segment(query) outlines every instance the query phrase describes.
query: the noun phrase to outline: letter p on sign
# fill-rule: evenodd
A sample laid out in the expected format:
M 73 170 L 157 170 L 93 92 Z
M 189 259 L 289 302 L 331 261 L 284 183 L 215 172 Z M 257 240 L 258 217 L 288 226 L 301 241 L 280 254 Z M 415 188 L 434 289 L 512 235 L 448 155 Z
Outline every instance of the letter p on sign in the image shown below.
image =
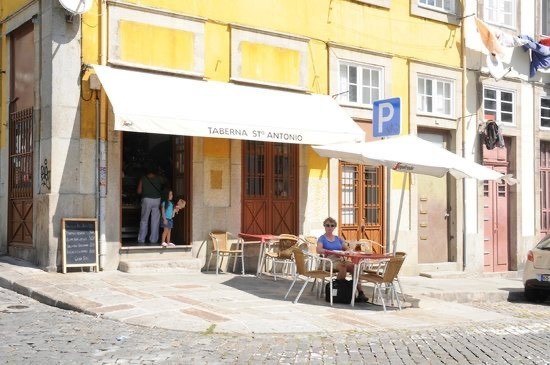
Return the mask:
M 396 135 L 400 135 L 401 114 L 400 101 L 401 101 L 399 97 L 395 98 L 378 100 L 373 103 L 373 136 L 378 137 Z

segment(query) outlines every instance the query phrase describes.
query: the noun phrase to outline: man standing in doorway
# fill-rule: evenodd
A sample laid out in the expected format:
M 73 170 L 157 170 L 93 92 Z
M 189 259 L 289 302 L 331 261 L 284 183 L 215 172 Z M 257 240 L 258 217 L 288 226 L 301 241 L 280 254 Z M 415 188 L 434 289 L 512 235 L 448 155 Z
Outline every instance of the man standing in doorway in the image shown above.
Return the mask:
M 147 235 L 149 223 L 149 217 L 151 217 L 151 230 L 149 238 L 150 244 L 157 244 L 159 236 L 160 212 L 160 205 L 164 180 L 161 176 L 157 175 L 156 170 L 152 163 L 147 164 L 146 174 L 140 178 L 137 188 L 137 193 L 142 195 L 141 200 L 141 212 L 140 225 L 138 237 L 138 244 L 144 244 Z

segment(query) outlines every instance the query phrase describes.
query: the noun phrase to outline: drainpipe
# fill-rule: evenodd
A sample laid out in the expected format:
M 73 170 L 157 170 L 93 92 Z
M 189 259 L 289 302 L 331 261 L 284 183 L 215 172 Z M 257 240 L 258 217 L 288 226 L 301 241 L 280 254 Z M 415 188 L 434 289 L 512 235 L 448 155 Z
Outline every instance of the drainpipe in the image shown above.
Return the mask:
M 106 221 L 105 217 L 106 209 L 107 174 L 106 151 L 106 124 L 105 120 L 106 116 L 106 101 L 105 92 L 100 93 L 101 102 L 96 96 L 96 128 L 97 178 L 98 187 L 97 191 L 98 207 L 99 241 L 99 256 L 100 270 L 104 269 L 106 261 L 107 249 L 106 232 Z M 101 21 L 100 32 L 100 40 L 101 44 L 100 53 L 100 64 L 106 64 L 107 38 L 107 8 L 105 0 L 100 0 L 100 17 Z M 102 137 L 102 130 L 104 134 Z
M 465 42 L 465 23 L 466 1 L 462 1 L 462 8 L 461 31 L 461 45 L 462 67 L 462 104 L 461 109 L 462 113 L 461 118 L 462 123 L 461 127 L 462 141 L 462 154 L 465 159 L 466 157 L 466 106 L 467 97 L 466 99 L 466 60 L 465 49 L 466 51 Z M 464 272 L 466 268 L 466 239 L 467 235 L 466 230 L 466 221 L 467 217 L 466 210 L 466 201 L 465 197 L 466 191 L 466 179 L 462 178 L 462 185 L 463 218 L 462 227 L 463 232 L 462 236 L 463 258 L 462 268 Z

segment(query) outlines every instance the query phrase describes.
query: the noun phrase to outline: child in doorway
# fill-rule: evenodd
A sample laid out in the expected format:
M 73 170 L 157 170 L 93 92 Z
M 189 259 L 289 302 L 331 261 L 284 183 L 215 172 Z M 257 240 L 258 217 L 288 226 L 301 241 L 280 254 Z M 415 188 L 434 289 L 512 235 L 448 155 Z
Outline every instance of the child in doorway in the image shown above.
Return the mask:
M 171 246 L 175 246 L 171 241 L 171 230 L 173 227 L 173 218 L 179 211 L 185 207 L 186 203 L 184 199 L 179 199 L 175 207 L 172 201 L 173 197 L 173 190 L 169 190 L 167 195 L 167 199 L 161 203 L 161 213 L 162 217 L 161 226 L 164 229 L 162 234 L 161 245 L 164 247 Z

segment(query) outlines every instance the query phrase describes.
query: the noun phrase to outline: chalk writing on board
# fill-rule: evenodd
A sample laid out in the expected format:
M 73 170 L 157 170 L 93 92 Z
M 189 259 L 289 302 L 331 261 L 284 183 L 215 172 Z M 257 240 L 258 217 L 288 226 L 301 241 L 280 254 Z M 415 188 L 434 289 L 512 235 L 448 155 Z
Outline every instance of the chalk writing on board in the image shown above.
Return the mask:
M 63 226 L 64 258 L 64 266 L 97 266 L 97 240 L 96 223 L 95 219 L 84 219 L 72 218 L 70 219 L 63 219 Z

